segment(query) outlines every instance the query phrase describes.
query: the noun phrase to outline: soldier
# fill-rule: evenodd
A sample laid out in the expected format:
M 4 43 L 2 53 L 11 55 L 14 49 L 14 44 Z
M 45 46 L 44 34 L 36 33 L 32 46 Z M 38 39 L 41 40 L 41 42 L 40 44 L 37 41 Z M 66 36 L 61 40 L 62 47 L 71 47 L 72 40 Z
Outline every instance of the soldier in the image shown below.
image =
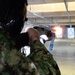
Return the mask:
M 1 15 L 3 18 L 0 18 L 3 20 L 0 20 L 0 75 L 39 75 L 39 74 L 34 64 L 29 58 L 24 56 L 24 55 L 20 53 L 20 48 L 26 45 L 28 45 L 29 38 L 28 33 L 24 33 L 20 34 L 21 30 L 21 29 L 23 26 L 24 21 L 28 20 L 26 19 L 27 7 L 28 3 L 27 5 L 27 0 L 9 0 L 7 2 L 6 1 L 7 5 L 11 5 L 9 7 L 11 7 L 10 11 L 8 7 L 8 9 L 9 14 L 5 14 L 8 16 L 6 18 Z M 1 4 L 3 2 L 5 3 L 5 0 L 2 0 Z M 12 5 L 13 3 L 13 7 Z

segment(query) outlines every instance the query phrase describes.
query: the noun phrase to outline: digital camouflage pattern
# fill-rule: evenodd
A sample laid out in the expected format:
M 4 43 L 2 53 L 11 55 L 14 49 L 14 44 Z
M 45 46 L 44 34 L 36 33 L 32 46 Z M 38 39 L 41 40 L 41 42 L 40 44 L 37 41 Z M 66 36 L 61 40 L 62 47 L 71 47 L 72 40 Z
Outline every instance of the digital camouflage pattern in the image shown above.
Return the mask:
M 31 45 L 31 51 L 30 49 L 31 53 L 28 57 L 34 62 L 40 74 L 41 75 L 61 75 L 59 68 L 56 62 L 53 58 L 53 57 L 48 51 L 45 47 L 40 41 L 36 41 L 35 43 Z
M 15 48 L 14 47 L 14 43 L 15 45 L 14 41 L 10 40 L 5 31 L 4 31 L 0 29 L 0 75 L 39 75 L 39 73 L 38 73 L 36 68 L 32 61 L 27 57 L 25 57 L 22 53 L 21 55 L 20 50 L 18 50 Z

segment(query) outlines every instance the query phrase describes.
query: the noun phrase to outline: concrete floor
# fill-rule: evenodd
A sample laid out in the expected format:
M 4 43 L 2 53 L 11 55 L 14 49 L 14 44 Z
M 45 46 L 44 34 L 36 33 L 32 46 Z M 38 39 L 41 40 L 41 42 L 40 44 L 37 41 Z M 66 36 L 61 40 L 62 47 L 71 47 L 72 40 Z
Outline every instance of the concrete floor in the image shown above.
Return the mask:
M 53 52 L 52 53 L 54 58 L 57 62 L 61 72 L 61 75 L 75 75 L 75 39 L 55 39 L 54 47 L 53 48 Z M 49 42 L 45 42 L 47 43 L 45 44 L 48 50 Z

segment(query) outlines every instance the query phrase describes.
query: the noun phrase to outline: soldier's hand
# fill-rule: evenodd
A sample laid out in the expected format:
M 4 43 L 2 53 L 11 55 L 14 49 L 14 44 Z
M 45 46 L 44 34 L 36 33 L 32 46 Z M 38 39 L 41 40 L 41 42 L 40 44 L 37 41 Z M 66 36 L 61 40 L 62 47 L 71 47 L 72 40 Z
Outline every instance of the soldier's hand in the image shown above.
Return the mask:
M 35 30 L 37 29 L 31 28 L 29 28 L 25 31 L 28 32 L 29 36 L 29 44 L 31 45 L 34 41 L 39 40 L 40 36 L 39 31 Z

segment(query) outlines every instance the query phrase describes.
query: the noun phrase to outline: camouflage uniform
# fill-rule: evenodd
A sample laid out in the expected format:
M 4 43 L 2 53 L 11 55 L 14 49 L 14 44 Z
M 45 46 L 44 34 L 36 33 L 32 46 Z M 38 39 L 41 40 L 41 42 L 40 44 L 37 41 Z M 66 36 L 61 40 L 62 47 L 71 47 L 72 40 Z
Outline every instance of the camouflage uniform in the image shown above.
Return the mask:
M 14 41 L 10 40 L 8 36 L 7 38 L 7 34 L 2 30 L 0 30 L 0 75 L 39 75 L 35 66 L 31 60 L 23 55 L 24 54 L 19 53 L 21 52 L 17 50 L 14 46 L 15 42 L 14 44 Z
M 31 53 L 28 57 L 34 62 L 37 68 L 40 73 L 40 75 L 61 75 L 59 68 L 56 62 L 53 58 L 53 57 L 48 51 L 43 44 L 39 41 L 35 41 L 35 43 L 31 45 L 31 51 L 30 49 Z
M 18 50 L 14 47 L 14 43 L 15 44 L 13 40 L 9 39 L 9 38 L 5 31 L 1 30 L 0 31 L 0 75 L 61 75 L 58 66 L 54 60 L 52 56 L 44 46 L 44 45 L 41 44 L 40 41 L 36 41 L 35 43 L 31 45 L 31 54 L 27 57 L 25 57 L 22 53 L 21 55 L 20 50 Z

